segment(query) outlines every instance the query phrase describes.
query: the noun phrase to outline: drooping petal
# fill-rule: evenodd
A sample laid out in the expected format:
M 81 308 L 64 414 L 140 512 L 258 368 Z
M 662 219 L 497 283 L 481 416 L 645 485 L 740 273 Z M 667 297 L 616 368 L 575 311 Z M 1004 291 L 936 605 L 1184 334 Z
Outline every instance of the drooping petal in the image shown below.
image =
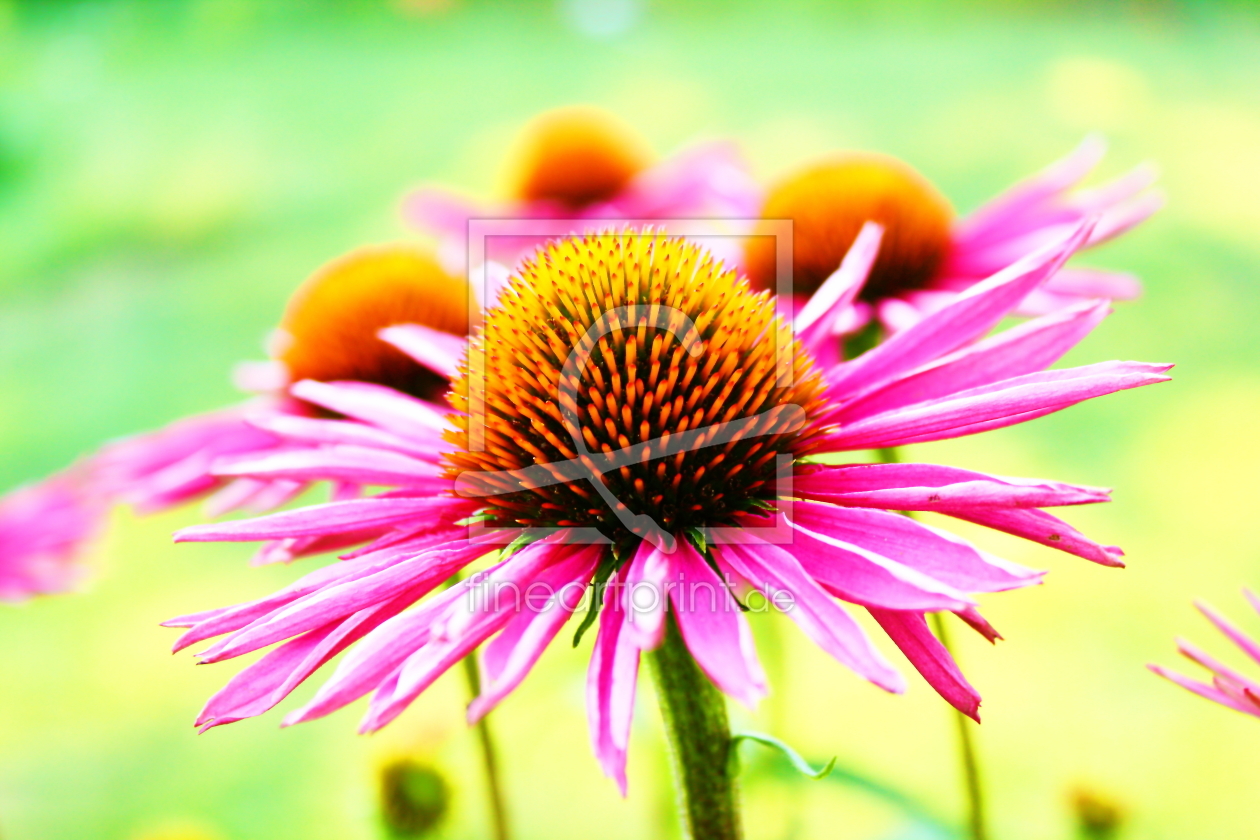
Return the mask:
M 590 549 L 575 550 L 560 540 L 536 542 L 528 548 L 535 548 L 524 561 L 518 559 L 524 550 L 469 587 L 469 597 L 451 602 L 433 623 L 428 642 L 405 659 L 373 697 L 361 726 L 361 732 L 374 731 L 389 723 L 450 667 L 521 615 L 523 606 L 527 611 L 530 586 L 540 583 L 553 587 L 564 580 L 564 572 L 571 571 L 563 561 Z M 504 673 L 502 683 L 512 685 L 525 675 L 542 649 L 538 644 L 526 644 L 510 671 Z M 515 596 L 513 609 L 503 608 L 495 583 L 510 586 Z M 559 625 L 552 620 L 532 625 L 540 637 L 550 638 Z M 568 617 L 568 610 L 557 611 L 561 620 Z
M 1038 509 L 1006 509 L 987 507 L 973 507 L 945 511 L 948 515 L 1024 538 L 1110 567 L 1123 567 L 1123 551 L 1115 546 L 1105 546 L 1091 540 L 1059 518 Z
M 490 711 L 522 681 L 547 646 L 578 607 L 603 550 L 603 546 L 582 546 L 561 561 L 556 562 L 525 589 L 524 608 L 511 617 L 503 629 L 485 648 L 480 658 L 481 676 L 481 691 L 468 708 L 468 721 L 474 723 Z
M 1079 268 L 1064 268 L 1046 282 L 1043 289 L 1047 292 L 1084 298 L 1115 300 L 1127 300 L 1140 297 L 1142 293 L 1142 284 L 1134 275 L 1126 273 Z M 1026 299 L 1020 308 L 1026 307 L 1029 299 Z
M 668 603 L 667 586 L 672 571 L 671 556 L 664 553 L 651 543 L 645 540 L 640 543 L 632 562 L 626 567 L 624 578 L 624 596 L 618 604 L 626 613 L 625 627 L 618 631 L 639 648 L 645 650 L 654 649 L 660 645 L 664 637 L 666 607 Z
M 350 617 L 310 631 L 270 651 L 262 658 L 237 674 L 218 692 L 209 699 L 195 722 L 202 732 L 213 727 L 260 715 L 273 708 L 317 670 L 340 652 L 417 599 L 411 592 L 404 592 L 401 596 L 358 612 Z
M 792 553 L 800 562 L 807 573 L 828 591 L 844 600 L 861 605 L 912 610 L 962 609 L 972 603 L 966 594 L 917 570 L 882 555 L 862 545 L 843 541 L 788 519 L 788 524 L 793 530 Z
M 672 565 L 677 574 L 676 586 L 670 586 L 669 595 L 682 638 L 701 669 L 718 688 L 751 708 L 766 694 L 764 673 L 756 656 L 750 629 L 737 604 L 722 580 L 686 540 L 680 540 Z
M 19 601 L 37 595 L 66 591 L 79 581 L 86 570 L 82 562 L 85 548 L 101 530 L 109 507 L 108 501 L 93 493 L 78 470 L 72 469 L 38 483 L 19 488 L 0 499 L 0 601 Z
M 473 560 L 486 553 L 486 548 L 462 539 L 412 556 L 407 553 L 371 573 L 323 587 L 249 624 L 201 654 L 201 662 L 213 662 L 232 658 L 319 627 L 388 600 L 404 589 L 417 592 L 417 598 L 432 590 Z
M 801 501 L 794 505 L 794 520 L 799 526 L 846 543 L 878 546 L 880 555 L 918 572 L 957 591 L 970 593 L 1003 591 L 1039 583 L 1043 573 L 1004 561 L 980 551 L 961 539 L 909 518 L 883 510 L 848 508 L 822 503 Z
M 744 543 L 715 547 L 715 553 L 720 563 L 761 591 L 772 604 L 781 605 L 780 592 L 790 593 L 791 600 L 784 612 L 820 647 L 843 665 L 862 677 L 891 692 L 905 691 L 904 679 L 872 645 L 857 622 L 810 577 L 792 555 L 779 546 L 766 543 Z
M 929 629 L 923 613 L 870 609 L 871 614 L 920 674 L 944 699 L 961 712 L 979 722 L 978 710 L 981 697 L 964 677 L 950 653 Z
M 378 691 L 363 725 L 365 730 L 379 728 L 401 712 L 429 683 L 506 623 L 513 613 L 495 598 L 493 604 L 486 596 L 514 586 L 522 590 L 564 547 L 559 541 L 563 536 L 533 543 L 487 571 L 467 578 L 422 604 L 383 623 L 347 652 L 337 669 L 309 703 L 286 718 L 285 725 L 321 717 L 373 691 Z
M 605 591 L 597 634 L 588 670 L 587 687 L 587 710 L 592 746 L 603 772 L 617 783 L 623 797 L 627 794 L 626 763 L 627 749 L 633 713 L 641 649 L 625 632 L 628 626 L 628 612 L 622 608 L 623 592 L 627 582 L 628 567 L 616 572 Z

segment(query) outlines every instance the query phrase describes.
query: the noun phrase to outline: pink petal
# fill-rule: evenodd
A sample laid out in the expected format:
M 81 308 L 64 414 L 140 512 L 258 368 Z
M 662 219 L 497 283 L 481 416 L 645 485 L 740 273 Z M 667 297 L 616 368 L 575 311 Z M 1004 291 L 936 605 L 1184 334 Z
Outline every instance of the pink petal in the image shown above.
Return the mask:
M 271 416 L 251 418 L 251 424 L 291 442 L 314 444 L 344 444 L 396 451 L 422 457 L 432 458 L 442 451 L 439 446 L 399 436 L 360 422 L 311 418 L 294 415 L 277 414 Z
M 1128 172 L 1099 186 L 1078 191 L 1072 195 L 1069 202 L 1074 209 L 1085 215 L 1096 215 L 1106 211 L 1138 195 L 1158 181 L 1159 171 L 1153 164 L 1145 163 L 1137 166 Z
M 468 707 L 468 721 L 473 724 L 491 710 L 524 679 L 543 651 L 572 615 L 581 600 L 603 552 L 603 546 L 582 546 L 561 561 L 555 563 L 542 575 L 526 587 L 524 609 L 515 613 L 500 633 L 484 649 L 481 658 L 482 687 L 480 694 Z
M 397 555 L 372 557 L 364 560 L 332 563 L 307 574 L 292 584 L 267 597 L 231 607 L 183 616 L 163 622 L 164 627 L 191 627 L 176 643 L 173 650 L 178 651 L 198 642 L 241 629 L 323 589 L 371 575 L 401 560 Z
M 997 630 L 972 606 L 964 610 L 955 611 L 954 614 L 970 627 L 979 633 L 992 644 L 1003 638 Z
M 492 571 L 483 581 L 487 586 L 478 598 L 475 590 L 464 600 L 451 602 L 433 622 L 428 642 L 409 656 L 375 694 L 360 727 L 363 732 L 375 731 L 392 721 L 444 672 L 519 615 L 529 586 L 538 581 L 552 582 L 551 576 L 561 558 L 570 558 L 574 551 L 562 533 L 555 538 L 533 544 Z M 521 599 L 512 610 L 503 608 L 493 583 L 508 584 Z M 529 654 L 535 649 L 531 646 L 526 651 L 525 659 L 532 664 Z M 518 558 L 531 548 L 536 549 L 523 560 Z M 495 593 L 493 603 L 488 595 Z
M 1260 717 L 1260 705 L 1254 704 L 1244 704 L 1215 688 L 1193 680 L 1154 664 L 1148 664 L 1148 669 L 1157 674 L 1192 692 L 1219 704 L 1250 715 Z
M 1110 312 L 1107 302 L 1089 302 L 1019 325 L 957 352 L 913 373 L 901 377 L 854 400 L 846 401 L 828 420 L 849 423 L 883 412 L 953 395 L 966 390 L 1041 371 L 1050 366 L 1088 334 Z
M 35 595 L 66 591 L 79 581 L 86 570 L 82 562 L 87 545 L 103 529 L 111 500 L 85 484 L 86 477 L 79 468 L 72 468 L 35 484 L 22 487 L 0 498 L 0 601 L 20 601 Z
M 641 648 L 627 637 L 626 631 L 628 624 L 627 613 L 620 608 L 622 589 L 626 586 L 627 569 L 623 568 L 611 580 L 605 590 L 598 631 L 588 671 L 587 688 L 588 719 L 593 749 L 604 773 L 616 781 L 624 798 L 627 792 L 626 767 L 627 748 L 633 712 Z
M 252 622 L 200 655 L 201 662 L 214 662 L 238 656 L 335 621 L 388 600 L 404 589 L 417 592 L 417 598 L 437 587 L 470 562 L 485 554 L 485 547 L 460 540 L 409 557 L 405 555 L 375 571 L 326 586 Z
M 216 518 L 244 507 L 267 487 L 267 482 L 248 478 L 239 478 L 224 485 L 206 500 L 203 508 L 206 515 L 211 518 Z
M 1000 272 L 968 289 L 947 305 L 905 330 L 894 335 L 874 349 L 851 361 L 832 368 L 827 375 L 833 387 L 851 392 L 865 390 L 881 384 L 904 372 L 934 360 L 955 350 L 988 332 L 1030 292 L 1051 276 L 1088 236 L 1091 227 L 1084 223 L 1066 237 L 1022 259 Z
M 678 574 L 677 586 L 670 588 L 669 595 L 683 640 L 699 666 L 719 689 L 752 708 L 766 693 L 764 673 L 757 659 L 750 631 L 739 607 L 721 579 L 685 539 L 679 541 L 673 565 Z
M 1251 658 L 1260 664 L 1260 646 L 1230 622 L 1205 603 L 1195 602 L 1196 607 L 1228 638 Z
M 824 451 L 882 448 L 963 436 L 1010 425 L 1060 410 L 1085 400 L 1124 390 L 1170 380 L 1164 374 L 1172 365 L 1131 362 L 1104 362 L 1075 368 L 1038 372 L 967 390 L 945 397 L 863 418 L 841 428 L 826 438 Z
M 1099 564 L 1114 567 L 1123 567 L 1124 563 L 1120 559 L 1124 554 L 1118 547 L 1101 545 L 1089 539 L 1065 522 L 1043 511 L 1034 509 L 1008 509 L 975 507 L 944 511 L 951 516 L 1011 534 L 1088 559 Z
M 959 592 L 990 592 L 1007 590 L 1039 583 L 1042 573 L 1003 561 L 981 552 L 961 539 L 937 530 L 907 517 L 881 510 L 845 508 L 827 504 L 802 501 L 794 505 L 795 524 L 847 543 L 877 546 L 881 555 Z
M 1182 639 L 1178 639 L 1178 649 L 1181 654 L 1192 661 L 1212 672 L 1214 676 L 1214 684 L 1230 693 L 1227 687 L 1221 683 L 1229 683 L 1240 688 L 1247 688 L 1253 691 L 1260 691 L 1260 686 L 1235 670 L 1209 655 L 1201 649 Z M 1233 692 L 1236 697 L 1240 692 Z
M 403 324 L 380 330 L 379 337 L 402 351 L 428 369 L 451 380 L 457 375 L 460 364 L 466 353 L 467 343 L 466 337 L 437 330 L 418 324 Z
M 931 632 L 922 613 L 871 609 L 871 614 L 921 675 L 944 699 L 961 712 L 979 722 L 978 710 L 981 697 L 964 677 L 950 653 Z
M 873 646 L 855 620 L 811 578 L 792 555 L 778 546 L 762 543 L 717 546 L 715 550 L 720 563 L 725 564 L 738 576 L 748 581 L 776 605 L 781 605 L 775 594 L 784 591 L 791 594 L 790 608 L 783 610 L 813 641 L 845 667 L 888 691 L 899 693 L 905 689 L 904 679 Z
M 341 621 L 308 632 L 276 648 L 232 678 L 226 686 L 209 699 L 195 723 L 203 732 L 210 728 L 263 714 L 279 703 L 319 668 L 351 644 L 413 602 L 417 596 L 405 591 L 402 596 L 359 612 Z
M 644 650 L 654 649 L 660 645 L 664 637 L 667 596 L 667 582 L 673 569 L 672 556 L 662 552 L 646 540 L 642 540 L 639 545 L 634 558 L 627 568 L 624 577 L 624 593 L 619 593 L 617 608 L 626 612 L 625 625 L 619 632 L 631 643 Z
M 998 477 L 958 468 L 926 464 L 890 463 L 837 466 L 813 466 L 793 476 L 793 492 L 801 497 L 845 506 L 877 508 L 896 511 L 945 511 L 979 506 L 1027 508 L 1085 504 L 1110 501 L 1109 490 L 1041 480 Z
M 1100 162 L 1106 151 L 1106 143 L 1099 137 L 1091 134 L 1067 157 L 1053 164 L 1034 176 L 1016 185 L 965 218 L 957 225 L 954 234 L 955 241 L 967 247 L 975 247 L 1004 234 L 1003 226 L 1013 217 L 1018 218 L 1025 212 L 1077 183 Z
M 437 517 L 458 519 L 470 514 L 476 506 L 465 500 L 446 496 L 432 496 L 415 498 L 392 498 L 376 497 L 320 504 L 247 520 L 191 526 L 176 533 L 175 542 L 250 541 L 295 537 L 328 535 L 347 531 L 368 532 L 381 527 Z
M 238 456 L 217 461 L 212 469 L 216 476 L 248 476 L 256 478 L 286 478 L 300 481 L 333 480 L 362 484 L 417 486 L 436 493 L 451 486 L 451 480 L 439 478 L 443 469 L 434 462 L 415 459 L 401 453 L 359 446 L 335 445 L 316 449 L 280 451 L 262 456 Z
M 828 534 L 809 529 L 792 520 L 787 520 L 793 531 L 792 552 L 807 573 L 827 590 L 843 600 L 867 606 L 917 610 L 962 609 L 971 603 L 966 594 L 917 570 L 895 561 L 859 544 L 842 541 Z
M 447 425 L 442 412 L 438 407 L 385 387 L 363 382 L 319 382 L 312 380 L 302 380 L 291 387 L 291 393 L 296 397 L 347 416 L 376 425 L 387 431 L 421 442 L 436 442 Z
M 484 599 L 478 609 L 476 593 L 494 591 L 495 586 L 527 585 L 563 546 L 550 538 L 531 544 L 485 572 L 466 579 L 420 605 L 385 622 L 349 651 L 332 675 L 308 704 L 286 718 L 287 725 L 323 716 L 379 688 L 363 727 L 367 729 L 377 728 L 392 719 L 435 678 L 510 619 L 509 609 L 487 609 Z M 404 676 L 405 665 L 410 661 L 410 673 Z
M 1043 288 L 1047 292 L 1086 298 L 1117 300 L 1128 300 L 1140 297 L 1142 293 L 1142 286 L 1138 278 L 1130 274 L 1081 268 L 1065 268 L 1048 280 Z
M 877 257 L 883 231 L 881 226 L 872 222 L 866 222 L 846 254 L 840 266 L 818 289 L 795 317 L 794 324 L 797 339 L 822 367 L 829 367 L 841 361 L 839 335 L 853 318 L 849 313 L 858 294 L 861 290 Z
M 1093 247 L 1115 238 L 1136 226 L 1157 212 L 1164 206 L 1165 200 L 1163 194 L 1158 191 L 1153 191 L 1124 205 L 1111 209 L 1102 216 L 1086 247 Z

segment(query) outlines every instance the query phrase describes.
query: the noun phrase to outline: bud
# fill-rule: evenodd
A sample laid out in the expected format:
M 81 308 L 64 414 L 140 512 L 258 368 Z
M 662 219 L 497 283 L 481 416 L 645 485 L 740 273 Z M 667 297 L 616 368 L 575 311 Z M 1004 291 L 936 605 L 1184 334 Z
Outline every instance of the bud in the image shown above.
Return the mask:
M 442 775 L 432 766 L 404 757 L 384 765 L 379 773 L 381 817 L 390 836 L 401 838 L 425 837 L 437 827 L 449 808 L 450 790 Z
M 1124 822 L 1124 812 L 1121 806 L 1108 796 L 1095 790 L 1080 786 L 1071 795 L 1072 808 L 1074 812 L 1078 835 L 1089 840 L 1111 840 L 1118 837 Z

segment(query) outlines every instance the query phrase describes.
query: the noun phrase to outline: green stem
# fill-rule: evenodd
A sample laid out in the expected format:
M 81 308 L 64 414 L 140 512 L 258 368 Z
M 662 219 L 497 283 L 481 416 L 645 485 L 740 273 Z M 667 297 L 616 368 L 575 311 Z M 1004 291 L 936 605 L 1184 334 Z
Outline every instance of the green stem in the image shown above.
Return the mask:
M 481 751 L 481 765 L 485 770 L 486 797 L 490 799 L 490 819 L 494 825 L 494 840 L 508 840 L 508 806 L 504 804 L 503 785 L 499 779 L 499 758 L 494 746 L 494 735 L 490 733 L 490 716 L 486 715 L 476 722 L 476 733 Z M 474 696 L 481 694 L 481 676 L 476 669 L 476 654 L 470 654 L 464 657 L 464 673 L 470 692 Z
M 483 767 L 485 775 L 493 827 L 493 837 L 497 840 L 508 840 L 510 835 L 508 825 L 507 812 L 498 767 L 497 754 L 489 723 L 488 716 L 483 716 L 475 726 L 477 733 Z M 480 680 L 475 655 L 471 654 L 462 659 L 467 681 L 472 697 L 480 695 Z
M 731 759 L 733 745 L 723 697 L 700 669 L 683 641 L 672 613 L 667 614 L 664 643 L 648 657 L 656 686 L 665 726 L 683 831 L 684 840 L 737 840 L 742 836 L 734 786 L 734 765 Z
M 970 837 L 974 840 L 987 840 L 988 835 L 985 804 L 980 766 L 971 728 L 974 724 L 972 720 L 957 710 L 952 710 L 956 721 L 964 784 L 968 803 L 968 825 Z M 933 613 L 931 617 L 935 634 L 946 649 L 951 650 L 943 613 Z
M 481 761 L 485 776 L 493 828 L 493 836 L 495 840 L 509 840 L 510 836 L 506 803 L 498 767 L 497 750 L 489 724 L 488 715 L 484 715 L 475 726 L 478 740 Z M 476 698 L 481 693 L 480 676 L 474 651 L 462 659 L 465 676 L 471 697 Z M 448 588 L 455 585 L 460 579 L 460 574 L 455 574 L 444 584 Z
M 959 750 L 968 809 L 968 822 L 969 834 L 972 840 L 987 840 L 988 835 L 985 803 L 980 765 L 971 728 L 975 723 L 961 712 L 953 709 L 958 735 Z M 944 647 L 952 654 L 947 630 L 942 613 L 931 613 L 933 631 Z M 876 450 L 876 456 L 879 463 L 901 463 L 900 452 L 895 446 Z M 914 515 L 907 512 L 908 517 Z

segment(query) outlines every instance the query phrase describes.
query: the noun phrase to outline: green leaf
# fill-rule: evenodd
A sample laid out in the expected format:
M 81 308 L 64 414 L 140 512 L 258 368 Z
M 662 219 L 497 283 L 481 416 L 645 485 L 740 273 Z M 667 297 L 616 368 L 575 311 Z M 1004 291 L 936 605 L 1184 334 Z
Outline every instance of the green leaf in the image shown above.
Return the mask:
M 502 550 L 502 557 L 506 558 L 511 556 L 522 548 L 542 538 L 531 533 L 524 533 L 517 537 Z
M 702 530 L 697 528 L 687 528 L 686 533 L 692 543 L 700 554 L 708 556 L 708 548 L 706 539 Z
M 496 518 L 495 514 L 488 512 L 482 512 L 470 516 L 453 524 L 460 526 L 466 526 L 481 522 L 492 520 Z
M 592 591 L 591 600 L 585 615 L 574 636 L 573 647 L 577 647 L 585 633 L 595 621 L 602 607 L 602 602 L 607 582 L 620 564 L 617 551 L 606 551 L 602 557 L 591 581 Z
M 819 780 L 823 779 L 831 773 L 837 763 L 837 757 L 833 756 L 827 764 L 820 770 L 816 770 L 798 753 L 791 747 L 782 741 L 772 736 L 761 733 L 749 732 L 733 733 L 731 740 L 731 761 L 738 761 L 738 746 L 740 741 L 749 740 L 776 749 L 782 753 L 800 773 L 812 779 Z

